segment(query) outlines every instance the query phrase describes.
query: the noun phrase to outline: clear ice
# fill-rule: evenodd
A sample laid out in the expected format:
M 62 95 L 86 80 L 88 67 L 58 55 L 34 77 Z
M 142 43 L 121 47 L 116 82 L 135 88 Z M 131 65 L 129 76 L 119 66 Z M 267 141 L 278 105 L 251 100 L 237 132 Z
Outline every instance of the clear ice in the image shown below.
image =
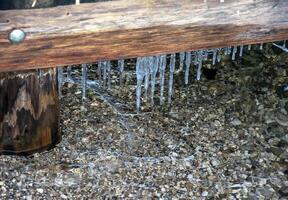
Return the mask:
M 176 54 L 171 54 L 170 61 L 170 70 L 169 81 L 168 96 L 168 103 L 170 106 L 172 102 L 173 88 L 173 82 L 174 76 L 175 66 L 176 58 L 175 60 Z
M 261 43 L 259 49 L 262 50 L 263 50 L 263 43 Z
M 141 110 L 140 109 L 141 103 L 141 89 L 142 85 L 145 75 L 146 72 L 145 67 L 146 67 L 144 63 L 144 59 L 139 57 L 138 59 L 137 57 L 136 70 L 137 83 L 136 92 L 136 103 L 137 111 Z
M 154 58 L 152 57 L 153 58 L 149 57 L 144 57 L 143 59 L 143 63 L 145 66 L 145 75 L 144 90 L 145 99 L 149 98 L 148 97 L 148 91 L 150 79 L 151 72 L 150 69 L 151 62 L 154 62 L 150 60 Z
M 203 61 L 207 61 L 211 56 L 213 65 L 221 61 L 223 54 L 231 56 L 232 60 L 236 60 L 236 55 L 243 56 L 244 47 L 242 44 L 239 48 L 236 46 L 223 48 L 219 48 L 189 52 L 190 51 L 179 53 L 179 65 L 176 67 L 176 54 L 174 53 L 170 55 L 169 71 L 166 72 L 167 62 L 167 55 L 152 56 L 146 57 L 141 57 L 137 58 L 136 67 L 137 84 L 136 89 L 136 103 L 137 111 L 139 111 L 141 107 L 141 95 L 144 94 L 145 100 L 151 100 L 151 105 L 155 105 L 154 99 L 158 84 L 160 88 L 160 105 L 163 105 L 165 101 L 171 106 L 173 94 L 174 74 L 178 74 L 178 72 L 184 73 L 184 81 L 185 85 L 189 84 L 190 67 L 191 65 L 196 65 L 196 79 L 197 81 L 201 80 Z M 68 66 L 65 71 L 66 73 L 64 78 L 63 75 L 63 68 L 57 68 L 58 75 L 57 73 L 59 95 L 61 99 L 61 87 L 64 81 L 71 81 L 82 85 L 82 100 L 86 99 L 86 87 L 92 87 L 91 84 L 99 86 L 97 80 L 88 80 L 87 77 L 88 64 L 82 64 L 82 79 L 73 77 L 71 75 L 71 66 Z M 99 75 L 99 79 L 103 84 L 104 89 L 105 87 L 111 88 L 112 70 L 111 61 L 102 61 L 98 63 L 98 68 L 95 73 Z M 120 86 L 123 86 L 123 77 L 125 66 L 125 59 L 121 59 L 116 62 L 118 62 L 118 68 L 119 82 Z M 285 49 L 285 40 L 282 45 L 272 44 Z M 38 76 L 42 76 L 42 70 L 37 70 Z M 261 44 L 259 49 L 263 49 L 263 44 Z M 251 50 L 251 45 L 248 45 L 248 50 Z M 165 88 L 166 83 L 168 87 L 166 90 Z M 167 91 L 167 101 L 165 100 Z M 142 91 L 142 87 L 144 88 L 144 92 Z
M 153 107 L 154 103 L 154 96 L 155 90 L 156 80 L 156 76 L 158 72 L 160 60 L 160 56 L 156 56 L 158 57 L 154 57 L 153 60 L 152 64 L 150 65 L 151 77 L 151 104 Z
M 62 98 L 62 86 L 64 81 L 63 78 L 63 69 L 62 67 L 58 67 L 57 70 L 58 87 L 58 90 L 59 98 Z M 40 73 L 41 74 L 41 70 Z M 41 76 L 43 75 L 39 75 Z
M 110 61 L 106 61 L 107 68 L 108 82 L 108 88 L 111 89 L 111 62 Z
M 164 101 L 164 92 L 165 76 L 165 72 L 167 63 L 166 59 L 166 55 L 161 55 L 160 58 L 160 70 L 159 68 L 160 72 L 160 105 L 163 105 Z
M 198 63 L 197 70 L 196 80 L 199 81 L 201 80 L 202 67 L 203 61 L 203 51 L 201 50 L 202 51 L 198 51 L 196 56 L 197 60 L 197 65 Z
M 185 58 L 185 52 L 180 52 L 179 54 L 180 60 L 179 67 L 179 71 L 183 71 Z
M 237 46 L 235 46 L 233 47 L 232 56 L 232 60 L 234 61 L 236 56 L 237 50 Z
M 213 52 L 212 64 L 215 65 L 216 64 L 217 54 L 217 49 L 214 49 Z
M 122 60 L 118 60 L 118 67 L 120 74 L 119 78 L 120 82 L 120 86 L 124 85 L 123 84 L 123 79 L 124 67 L 125 63 L 124 59 L 120 59 Z
M 87 64 L 82 64 L 82 100 L 85 100 L 86 98 L 87 81 Z
M 185 84 L 187 85 L 189 82 L 189 73 L 191 62 L 191 52 L 186 52 L 186 56 L 185 65 L 186 69 L 185 67 Z
M 244 46 L 242 45 L 241 44 L 240 49 L 239 56 L 242 57 L 243 55 L 243 50 Z
M 71 68 L 71 66 L 68 66 L 66 69 L 66 78 L 69 83 L 72 79 Z

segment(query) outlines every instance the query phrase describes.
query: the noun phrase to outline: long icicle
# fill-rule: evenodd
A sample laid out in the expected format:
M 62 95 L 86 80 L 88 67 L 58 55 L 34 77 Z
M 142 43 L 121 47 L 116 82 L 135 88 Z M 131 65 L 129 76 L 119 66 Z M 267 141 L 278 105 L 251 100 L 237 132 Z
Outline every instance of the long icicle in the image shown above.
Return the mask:
M 123 84 L 123 80 L 124 66 L 125 64 L 124 59 L 120 59 L 122 60 L 118 60 L 118 66 L 120 74 L 119 78 L 120 86 L 124 85 Z
M 234 46 L 233 48 L 232 55 L 232 59 L 234 62 L 235 58 L 237 51 L 237 46 Z
M 143 58 L 137 58 L 136 69 L 137 84 L 136 93 L 136 107 L 138 112 L 140 110 L 141 102 L 141 89 L 143 81 L 145 74 L 145 67 L 146 67 L 143 62 Z
M 175 54 L 171 54 L 170 63 L 170 70 L 169 83 L 168 98 L 168 103 L 170 106 L 172 102 L 173 88 L 173 81 L 174 77 L 175 65 L 175 59 L 176 55 Z
M 58 79 L 57 77 L 58 81 L 58 93 L 60 100 L 62 97 L 62 92 L 63 78 L 63 69 L 62 67 L 58 67 L 57 70 L 57 75 Z
M 107 61 L 102 61 L 104 62 L 101 62 L 103 74 L 103 84 L 104 88 L 106 88 L 107 82 Z
M 111 89 L 111 62 L 109 61 L 107 61 L 107 67 L 108 81 L 108 89 Z
M 217 49 L 213 49 L 213 55 L 212 64 L 215 65 L 216 64 L 217 56 Z
M 181 72 L 179 71 L 183 71 L 185 58 L 185 52 L 180 52 L 179 55 L 180 58 L 179 69 L 178 71 Z
M 263 43 L 261 43 L 259 49 L 262 50 L 263 50 Z
M 244 46 L 242 44 L 240 47 L 239 57 L 242 57 L 243 56 L 243 52 Z
M 150 61 L 151 57 L 144 57 L 143 63 L 145 66 L 145 75 L 144 90 L 144 96 L 146 100 L 148 97 L 148 91 L 150 80 L 150 73 L 151 75 L 150 68 Z
M 250 43 L 248 46 L 248 50 L 250 51 L 252 46 Z
M 98 62 L 98 66 L 97 71 L 100 82 L 102 79 L 102 71 L 101 73 L 102 69 L 102 62 Z
M 87 64 L 82 64 L 82 100 L 85 100 L 86 98 L 87 81 Z
M 158 57 L 154 57 L 153 59 L 151 70 L 151 104 L 153 107 L 154 103 L 154 95 L 155 91 L 156 77 L 159 67 L 160 60 L 160 56 L 156 56 Z
M 167 63 L 166 62 L 166 55 L 161 55 L 160 58 L 160 105 L 163 105 L 164 101 L 164 92 L 165 76 L 165 72 Z
M 191 52 L 186 52 L 186 59 L 185 64 L 186 68 L 185 69 L 185 84 L 186 86 L 189 82 L 189 74 L 191 62 Z
M 67 75 L 66 73 L 66 78 L 69 83 L 72 79 L 71 74 L 71 66 L 68 66 L 66 69 Z
M 199 81 L 201 80 L 202 69 L 203 59 L 203 51 L 201 50 L 202 51 L 198 51 L 197 54 L 197 61 L 198 65 L 197 70 L 197 75 L 196 80 Z
M 217 49 L 218 53 L 217 54 L 217 62 L 220 63 L 221 61 L 222 56 L 221 53 L 221 48 Z

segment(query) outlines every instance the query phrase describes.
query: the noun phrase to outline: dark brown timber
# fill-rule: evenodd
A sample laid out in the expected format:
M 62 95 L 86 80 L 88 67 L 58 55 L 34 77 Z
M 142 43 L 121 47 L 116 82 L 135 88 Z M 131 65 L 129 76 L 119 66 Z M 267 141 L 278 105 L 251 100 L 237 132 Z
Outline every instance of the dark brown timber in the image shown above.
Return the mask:
M 34 69 L 34 71 L 19 73 L 1 73 L 0 76 L 0 154 L 27 154 L 46 149 L 52 146 L 58 142 L 60 138 L 59 125 L 59 105 L 57 88 L 56 69 L 47 69 L 42 71 L 43 75 L 39 75 Z
M 0 71 L 7 71 L 57 66 L 94 62 L 100 60 L 114 59 L 161 54 L 175 52 L 219 47 L 267 42 L 288 39 L 288 0 L 230 0 L 222 3 L 218 0 L 208 0 L 206 4 L 201 0 L 119 0 L 98 3 L 42 9 L 9 11 L 0 11 Z M 26 41 L 18 45 L 10 44 L 7 38 L 10 31 L 15 28 L 20 28 L 27 33 Z

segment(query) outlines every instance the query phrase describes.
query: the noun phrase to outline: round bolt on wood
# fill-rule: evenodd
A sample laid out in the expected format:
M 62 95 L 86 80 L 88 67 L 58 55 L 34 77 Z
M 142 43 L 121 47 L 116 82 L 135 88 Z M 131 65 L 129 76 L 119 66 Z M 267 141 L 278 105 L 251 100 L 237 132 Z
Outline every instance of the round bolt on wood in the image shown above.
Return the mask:
M 10 42 L 14 44 L 18 44 L 24 41 L 24 40 L 26 36 L 25 32 L 23 30 L 19 29 L 16 29 L 12 30 L 9 34 L 9 38 Z

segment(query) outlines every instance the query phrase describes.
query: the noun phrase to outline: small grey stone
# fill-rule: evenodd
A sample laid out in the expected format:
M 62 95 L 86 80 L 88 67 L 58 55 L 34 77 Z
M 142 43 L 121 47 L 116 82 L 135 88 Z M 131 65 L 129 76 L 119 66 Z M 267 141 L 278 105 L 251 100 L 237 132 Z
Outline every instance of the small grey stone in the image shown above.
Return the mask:
M 236 118 L 232 120 L 231 123 L 233 126 L 238 126 L 242 124 L 242 122 L 237 118 Z

